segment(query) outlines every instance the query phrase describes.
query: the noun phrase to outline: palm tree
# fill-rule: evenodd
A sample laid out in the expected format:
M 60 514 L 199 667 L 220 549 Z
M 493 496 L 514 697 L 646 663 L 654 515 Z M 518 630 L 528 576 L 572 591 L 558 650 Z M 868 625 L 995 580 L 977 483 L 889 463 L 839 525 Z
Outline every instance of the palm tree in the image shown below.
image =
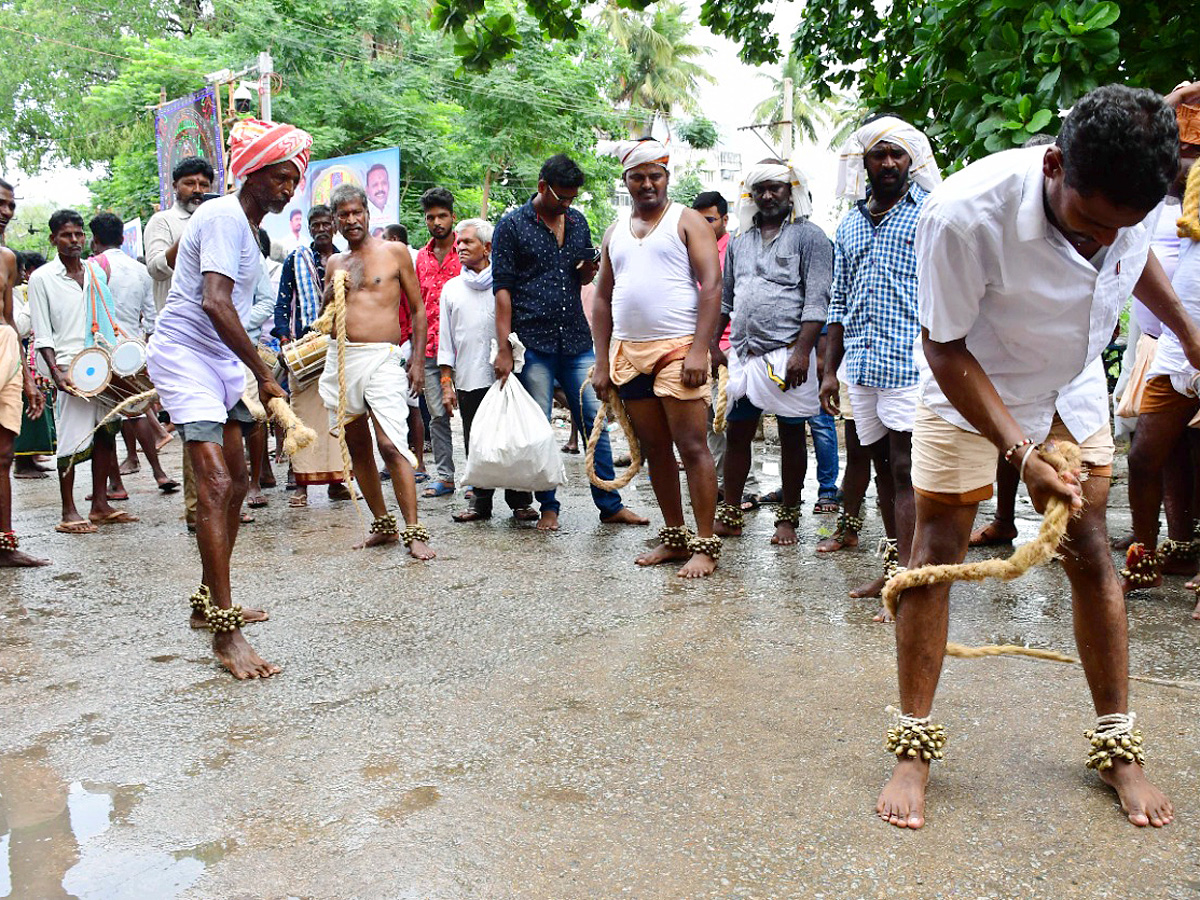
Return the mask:
M 794 52 L 790 52 L 784 61 L 779 78 L 762 73 L 758 75 L 771 83 L 771 93 L 754 108 L 753 115 L 756 123 L 763 124 L 783 120 L 784 103 L 783 99 L 784 79 L 792 79 L 792 117 L 796 133 L 802 138 L 814 143 L 818 140 L 818 128 L 828 125 L 835 130 L 830 142 L 831 147 L 839 147 L 857 125 L 862 112 L 857 105 L 838 95 L 828 101 L 821 101 L 807 89 L 801 62 Z M 776 125 L 768 130 L 774 141 L 780 142 L 786 126 Z
M 653 11 L 633 12 L 617 7 L 614 0 L 610 0 L 600 9 L 599 20 L 627 56 L 620 68 L 613 99 L 630 104 L 630 131 L 635 137 L 651 133 L 656 119 L 661 117 L 669 128 L 671 111 L 677 106 L 688 112 L 698 112 L 696 93 L 701 81 L 714 82 L 715 78 L 698 61 L 710 53 L 710 49 L 687 41 L 695 25 L 686 19 L 686 9 L 680 2 L 662 2 L 655 4 Z

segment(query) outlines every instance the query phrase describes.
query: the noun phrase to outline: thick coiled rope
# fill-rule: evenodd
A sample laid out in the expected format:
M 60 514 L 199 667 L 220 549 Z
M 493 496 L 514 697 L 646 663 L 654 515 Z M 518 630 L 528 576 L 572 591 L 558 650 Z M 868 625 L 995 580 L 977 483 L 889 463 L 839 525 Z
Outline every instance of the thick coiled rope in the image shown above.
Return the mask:
M 613 491 L 621 489 L 630 483 L 639 473 L 643 461 L 640 445 L 626 411 L 619 397 L 616 385 L 611 385 L 607 401 L 599 400 L 596 416 L 589 433 L 586 448 L 585 462 L 588 475 L 591 483 L 602 490 Z M 609 410 L 620 425 L 629 446 L 631 461 L 626 471 L 611 480 L 600 479 L 595 472 L 595 452 L 600 438 L 607 426 L 607 418 Z M 583 410 L 583 396 L 592 378 L 594 366 L 588 372 L 580 391 L 580 409 Z

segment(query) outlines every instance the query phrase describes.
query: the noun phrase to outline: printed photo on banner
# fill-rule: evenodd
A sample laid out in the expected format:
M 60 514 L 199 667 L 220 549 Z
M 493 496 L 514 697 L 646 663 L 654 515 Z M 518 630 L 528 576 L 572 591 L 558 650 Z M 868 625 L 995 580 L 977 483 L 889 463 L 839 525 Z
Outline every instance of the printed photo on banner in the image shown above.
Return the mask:
M 311 240 L 307 227 L 307 211 L 314 205 L 327 205 L 335 188 L 344 183 L 357 185 L 367 193 L 371 232 L 378 236 L 387 225 L 399 222 L 399 198 L 400 154 L 399 147 L 311 162 L 305 177 L 301 181 L 291 204 L 279 215 L 267 215 L 261 225 L 284 253 Z M 341 247 L 341 238 L 334 240 Z
M 141 259 L 144 253 L 142 231 L 142 222 L 139 217 L 124 223 L 122 251 L 134 259 Z
M 155 110 L 156 143 L 161 209 L 168 209 L 174 201 L 171 173 L 175 166 L 185 158 L 196 156 L 206 159 L 214 168 L 216 174 L 215 185 L 224 184 L 225 176 L 223 149 L 224 141 L 218 116 L 214 88 L 210 86 L 191 95 L 167 103 Z

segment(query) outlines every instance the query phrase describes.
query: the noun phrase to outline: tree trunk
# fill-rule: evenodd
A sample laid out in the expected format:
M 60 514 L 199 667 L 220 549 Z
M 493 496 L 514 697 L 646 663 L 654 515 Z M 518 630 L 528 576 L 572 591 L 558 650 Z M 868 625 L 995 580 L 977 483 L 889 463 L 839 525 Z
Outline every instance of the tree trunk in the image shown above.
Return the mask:
M 492 177 L 492 169 L 486 169 L 482 190 L 480 218 L 487 220 L 489 200 Z

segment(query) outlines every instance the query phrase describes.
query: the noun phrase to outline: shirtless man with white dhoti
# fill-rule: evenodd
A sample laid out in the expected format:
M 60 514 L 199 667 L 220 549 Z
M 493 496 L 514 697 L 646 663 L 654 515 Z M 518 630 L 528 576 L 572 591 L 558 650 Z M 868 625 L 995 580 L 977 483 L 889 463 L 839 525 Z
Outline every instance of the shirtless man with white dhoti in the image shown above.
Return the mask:
M 327 266 L 326 303 L 335 302 L 338 281 L 345 278 L 345 340 L 332 341 L 318 389 L 330 413 L 330 427 L 344 430 L 356 480 L 374 517 L 364 547 L 404 541 L 414 559 L 428 560 L 436 555 L 428 546 L 429 530 L 418 522 L 414 464 L 416 460 L 408 446 L 408 394 L 419 394 L 423 386 L 427 320 L 412 261 L 406 245 L 381 240 L 370 235 L 367 197 L 363 189 L 345 183 L 334 190 L 330 201 L 336 226 L 349 245 L 349 250 L 331 257 Z M 375 438 L 388 469 L 405 524 L 402 535 L 394 515 L 388 514 L 367 420 L 368 413 L 375 426 Z M 402 359 L 399 308 L 402 296 L 407 300 L 412 326 L 412 349 L 406 373 Z M 344 362 L 339 368 L 339 356 L 344 352 Z

